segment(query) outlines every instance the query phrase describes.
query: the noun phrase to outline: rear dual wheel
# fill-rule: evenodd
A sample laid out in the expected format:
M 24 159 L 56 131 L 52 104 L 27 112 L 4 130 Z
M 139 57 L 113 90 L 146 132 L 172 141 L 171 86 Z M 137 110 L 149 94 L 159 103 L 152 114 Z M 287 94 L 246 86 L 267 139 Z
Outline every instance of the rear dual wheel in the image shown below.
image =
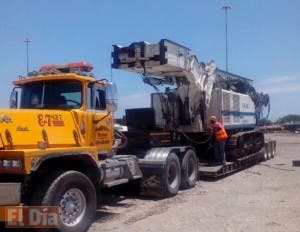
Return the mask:
M 178 191 L 180 186 L 181 178 L 180 165 L 179 160 L 175 153 L 170 153 L 167 158 L 165 168 L 163 172 L 162 181 L 162 193 L 163 197 L 170 197 L 176 195 Z
M 180 170 L 180 163 L 178 158 L 176 154 L 174 153 L 169 154 L 166 162 L 166 166 L 163 175 L 162 182 L 163 196 L 168 197 L 176 195 L 180 187 L 184 189 L 191 188 L 195 186 L 197 181 L 198 175 L 198 164 L 196 154 L 193 150 L 189 149 L 186 152 L 182 161 L 182 165 Z
M 198 176 L 198 164 L 196 155 L 194 151 L 190 149 L 185 153 L 182 163 L 181 174 L 181 188 L 186 189 L 194 187 L 196 184 Z

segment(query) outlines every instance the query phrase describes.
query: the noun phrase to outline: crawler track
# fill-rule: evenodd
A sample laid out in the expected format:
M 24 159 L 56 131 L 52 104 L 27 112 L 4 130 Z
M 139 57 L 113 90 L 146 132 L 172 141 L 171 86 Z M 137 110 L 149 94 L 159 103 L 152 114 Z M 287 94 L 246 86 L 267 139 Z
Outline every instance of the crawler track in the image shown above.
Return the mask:
M 265 142 L 263 133 L 259 131 L 248 131 L 244 132 L 240 132 L 232 135 L 228 140 L 226 147 L 226 152 L 227 160 L 235 162 L 236 160 L 237 162 L 239 158 L 245 157 L 249 154 L 251 154 L 259 152 L 264 146 Z

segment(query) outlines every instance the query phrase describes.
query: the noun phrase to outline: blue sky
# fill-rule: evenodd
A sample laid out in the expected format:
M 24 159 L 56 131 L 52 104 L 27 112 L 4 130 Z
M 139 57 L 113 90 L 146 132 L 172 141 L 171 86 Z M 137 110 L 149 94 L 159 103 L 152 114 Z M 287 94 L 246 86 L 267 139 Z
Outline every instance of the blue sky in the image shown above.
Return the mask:
M 300 0 L 234 0 L 225 2 L 220 0 L 113 0 L 25 0 L 0 0 L 0 75 L 1 81 L 0 90 L 1 94 L 0 103 L 1 108 L 8 107 L 8 97 L 12 87 L 11 83 L 18 75 L 26 73 L 26 47 L 24 41 L 28 36 L 32 41 L 29 48 L 30 70 L 37 70 L 41 65 L 52 64 L 61 64 L 76 61 L 90 61 L 94 66 L 94 74 L 100 78 L 111 79 L 110 58 L 113 44 L 127 45 L 136 41 L 146 41 L 154 43 L 165 37 L 188 47 L 201 61 L 208 62 L 212 59 L 216 61 L 218 67 L 225 69 L 225 40 L 224 13 L 220 10 L 220 6 L 226 3 L 232 6 L 228 19 L 229 57 L 229 71 L 253 79 L 257 90 L 269 93 L 271 98 L 271 119 L 275 120 L 287 114 L 300 114 Z M 122 115 L 125 107 L 137 107 L 149 105 L 148 93 L 153 90 L 142 82 L 138 75 L 116 70 L 112 70 L 112 76 L 118 87 L 120 108 L 117 116 Z

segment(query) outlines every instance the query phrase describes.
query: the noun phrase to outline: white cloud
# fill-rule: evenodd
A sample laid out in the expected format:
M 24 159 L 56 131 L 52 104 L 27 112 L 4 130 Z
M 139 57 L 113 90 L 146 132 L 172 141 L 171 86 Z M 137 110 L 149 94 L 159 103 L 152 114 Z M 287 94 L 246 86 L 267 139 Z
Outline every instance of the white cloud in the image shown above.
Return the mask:
M 272 94 L 280 94 L 284 93 L 299 92 L 300 94 L 300 77 L 294 76 L 282 76 L 280 77 L 268 78 L 260 81 L 257 86 L 259 91 L 260 90 L 265 93 Z
M 300 84 L 296 84 L 298 85 L 281 86 L 276 86 L 275 88 L 275 86 L 268 88 L 263 89 L 263 92 L 270 94 L 288 93 L 295 92 L 299 92 L 300 94 Z
M 283 76 L 279 77 L 276 77 L 264 79 L 257 83 L 260 85 L 274 84 L 278 84 L 285 83 L 297 80 L 297 77 L 295 76 Z

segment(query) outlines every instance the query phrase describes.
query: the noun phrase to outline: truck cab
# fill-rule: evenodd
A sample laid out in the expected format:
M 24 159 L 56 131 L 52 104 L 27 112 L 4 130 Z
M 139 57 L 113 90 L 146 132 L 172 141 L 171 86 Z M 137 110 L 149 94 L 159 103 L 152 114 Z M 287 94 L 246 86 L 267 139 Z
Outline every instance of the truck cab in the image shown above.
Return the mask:
M 63 147 L 70 146 L 88 146 L 96 148 L 96 150 L 103 150 L 107 153 L 111 152 L 113 140 L 112 134 L 113 130 L 113 118 L 111 109 L 116 107 L 116 101 L 107 99 L 108 96 L 113 94 L 112 84 L 104 80 L 98 80 L 83 73 L 74 72 L 74 64 L 72 69 L 68 69 L 64 66 L 53 66 L 51 70 L 44 69 L 51 66 L 42 67 L 38 73 L 28 78 L 22 78 L 14 82 L 15 87 L 11 97 L 10 107 L 16 109 L 10 112 L 22 112 L 27 109 L 33 116 L 32 120 L 37 124 L 31 130 L 45 129 L 46 133 L 54 129 L 54 135 L 48 138 L 48 142 L 47 146 L 52 147 L 63 145 Z M 69 125 L 72 130 L 72 134 L 64 133 L 59 136 L 57 129 L 61 128 L 65 130 Z M 106 129 L 107 133 L 86 133 L 93 131 L 100 131 Z M 71 125 L 65 122 L 73 119 Z M 28 119 L 24 119 L 24 125 L 28 123 Z M 35 140 L 29 143 L 33 143 L 37 144 Z M 84 62 L 83 67 L 88 66 Z M 63 117 L 64 113 L 69 116 Z M 28 140 L 25 144 L 28 145 Z

